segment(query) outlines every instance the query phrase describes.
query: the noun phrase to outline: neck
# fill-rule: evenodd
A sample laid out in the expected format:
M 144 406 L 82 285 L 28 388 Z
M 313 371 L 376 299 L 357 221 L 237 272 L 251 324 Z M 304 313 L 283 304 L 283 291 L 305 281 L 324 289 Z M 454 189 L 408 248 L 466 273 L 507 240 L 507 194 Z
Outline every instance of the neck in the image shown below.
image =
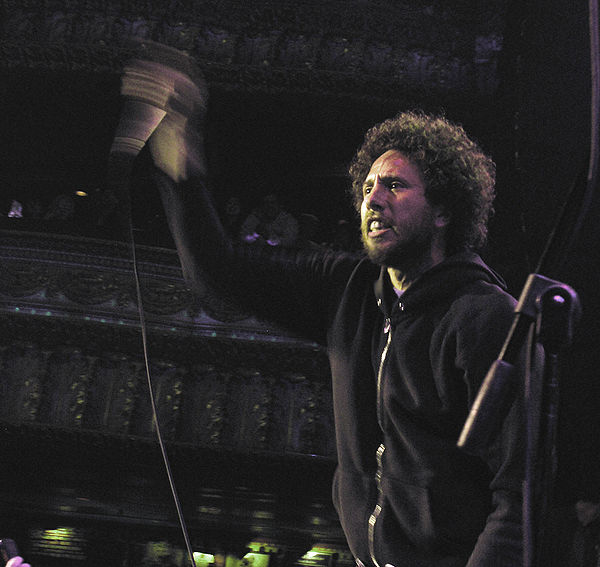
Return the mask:
M 403 268 L 387 267 L 387 271 L 393 286 L 400 291 L 404 291 L 425 272 L 441 262 L 445 259 L 445 255 L 442 253 L 435 253 L 421 261 L 418 265 L 412 266 L 408 268 Z

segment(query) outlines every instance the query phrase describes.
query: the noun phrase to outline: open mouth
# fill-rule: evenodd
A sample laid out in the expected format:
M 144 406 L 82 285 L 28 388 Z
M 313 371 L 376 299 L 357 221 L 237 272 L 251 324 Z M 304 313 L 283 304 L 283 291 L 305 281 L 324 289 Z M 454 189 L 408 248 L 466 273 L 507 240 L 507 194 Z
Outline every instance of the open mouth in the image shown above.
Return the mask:
M 367 228 L 368 228 L 367 233 L 370 238 L 376 238 L 381 237 L 388 233 L 391 229 L 391 226 L 380 219 L 374 219 L 369 222 Z

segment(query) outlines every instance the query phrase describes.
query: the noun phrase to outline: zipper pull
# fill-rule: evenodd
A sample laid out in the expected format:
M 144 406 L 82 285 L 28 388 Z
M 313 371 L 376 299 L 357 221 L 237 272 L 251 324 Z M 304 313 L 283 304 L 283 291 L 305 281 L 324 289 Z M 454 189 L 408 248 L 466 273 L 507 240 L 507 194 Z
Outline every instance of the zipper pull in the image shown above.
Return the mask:
M 381 486 L 382 469 L 383 463 L 383 456 L 385 449 L 384 443 L 381 443 L 378 448 L 376 454 L 377 467 L 378 467 L 376 475 L 376 482 L 379 489 Z
M 385 319 L 384 326 L 383 330 L 384 334 L 388 334 L 390 332 L 391 326 L 391 320 L 389 317 Z

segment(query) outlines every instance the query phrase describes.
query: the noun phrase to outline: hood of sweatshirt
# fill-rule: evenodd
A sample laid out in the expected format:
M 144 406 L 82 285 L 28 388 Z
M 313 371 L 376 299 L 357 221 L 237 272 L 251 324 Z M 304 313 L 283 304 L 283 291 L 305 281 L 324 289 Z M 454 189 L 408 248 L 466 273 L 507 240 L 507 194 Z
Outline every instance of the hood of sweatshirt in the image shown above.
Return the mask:
M 401 301 L 404 307 L 412 309 L 424 303 L 430 306 L 438 302 L 446 300 L 455 295 L 457 291 L 467 285 L 476 281 L 481 281 L 498 286 L 506 291 L 506 284 L 500 275 L 488 266 L 484 262 L 478 254 L 471 252 L 461 252 L 446 259 L 421 275 L 401 296 Z M 374 290 L 380 308 L 386 317 L 391 316 L 394 306 L 398 304 L 398 298 L 391 283 L 386 267 L 382 267 L 378 278 L 374 284 Z

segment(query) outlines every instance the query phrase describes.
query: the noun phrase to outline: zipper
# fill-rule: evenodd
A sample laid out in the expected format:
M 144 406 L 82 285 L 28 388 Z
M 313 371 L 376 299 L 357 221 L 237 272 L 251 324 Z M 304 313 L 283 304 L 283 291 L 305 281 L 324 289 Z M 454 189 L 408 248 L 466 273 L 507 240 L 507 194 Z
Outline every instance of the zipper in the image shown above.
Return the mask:
M 376 455 L 377 465 L 377 470 L 375 478 L 378 494 L 377 502 L 375 507 L 369 518 L 368 525 L 368 542 L 370 557 L 372 562 L 375 567 L 380 567 L 375 557 L 374 536 L 376 522 L 382 510 L 383 498 L 383 492 L 381 487 L 382 469 L 382 457 L 385 450 L 385 446 L 382 442 L 378 447 Z M 389 317 L 385 320 L 383 332 L 386 336 L 386 342 L 382 352 L 379 364 L 377 376 L 377 416 L 380 427 L 383 432 L 382 401 L 382 388 L 383 370 L 391 342 L 392 335 L 391 330 L 391 321 Z
M 377 404 L 377 416 L 379 425 L 383 432 L 382 405 L 382 388 L 383 370 L 388 351 L 391 343 L 391 318 L 386 318 L 383 331 L 386 336 L 386 342 L 382 352 L 378 368 L 376 388 L 377 396 L 376 402 Z
M 378 500 L 374 509 L 369 518 L 368 527 L 368 542 L 370 558 L 375 567 L 380 567 L 380 566 L 375 557 L 374 536 L 375 526 L 382 509 L 383 499 L 383 492 L 381 487 L 382 469 L 382 457 L 385 450 L 385 446 L 382 442 L 378 448 L 376 453 L 377 461 L 376 483 L 378 492 Z

